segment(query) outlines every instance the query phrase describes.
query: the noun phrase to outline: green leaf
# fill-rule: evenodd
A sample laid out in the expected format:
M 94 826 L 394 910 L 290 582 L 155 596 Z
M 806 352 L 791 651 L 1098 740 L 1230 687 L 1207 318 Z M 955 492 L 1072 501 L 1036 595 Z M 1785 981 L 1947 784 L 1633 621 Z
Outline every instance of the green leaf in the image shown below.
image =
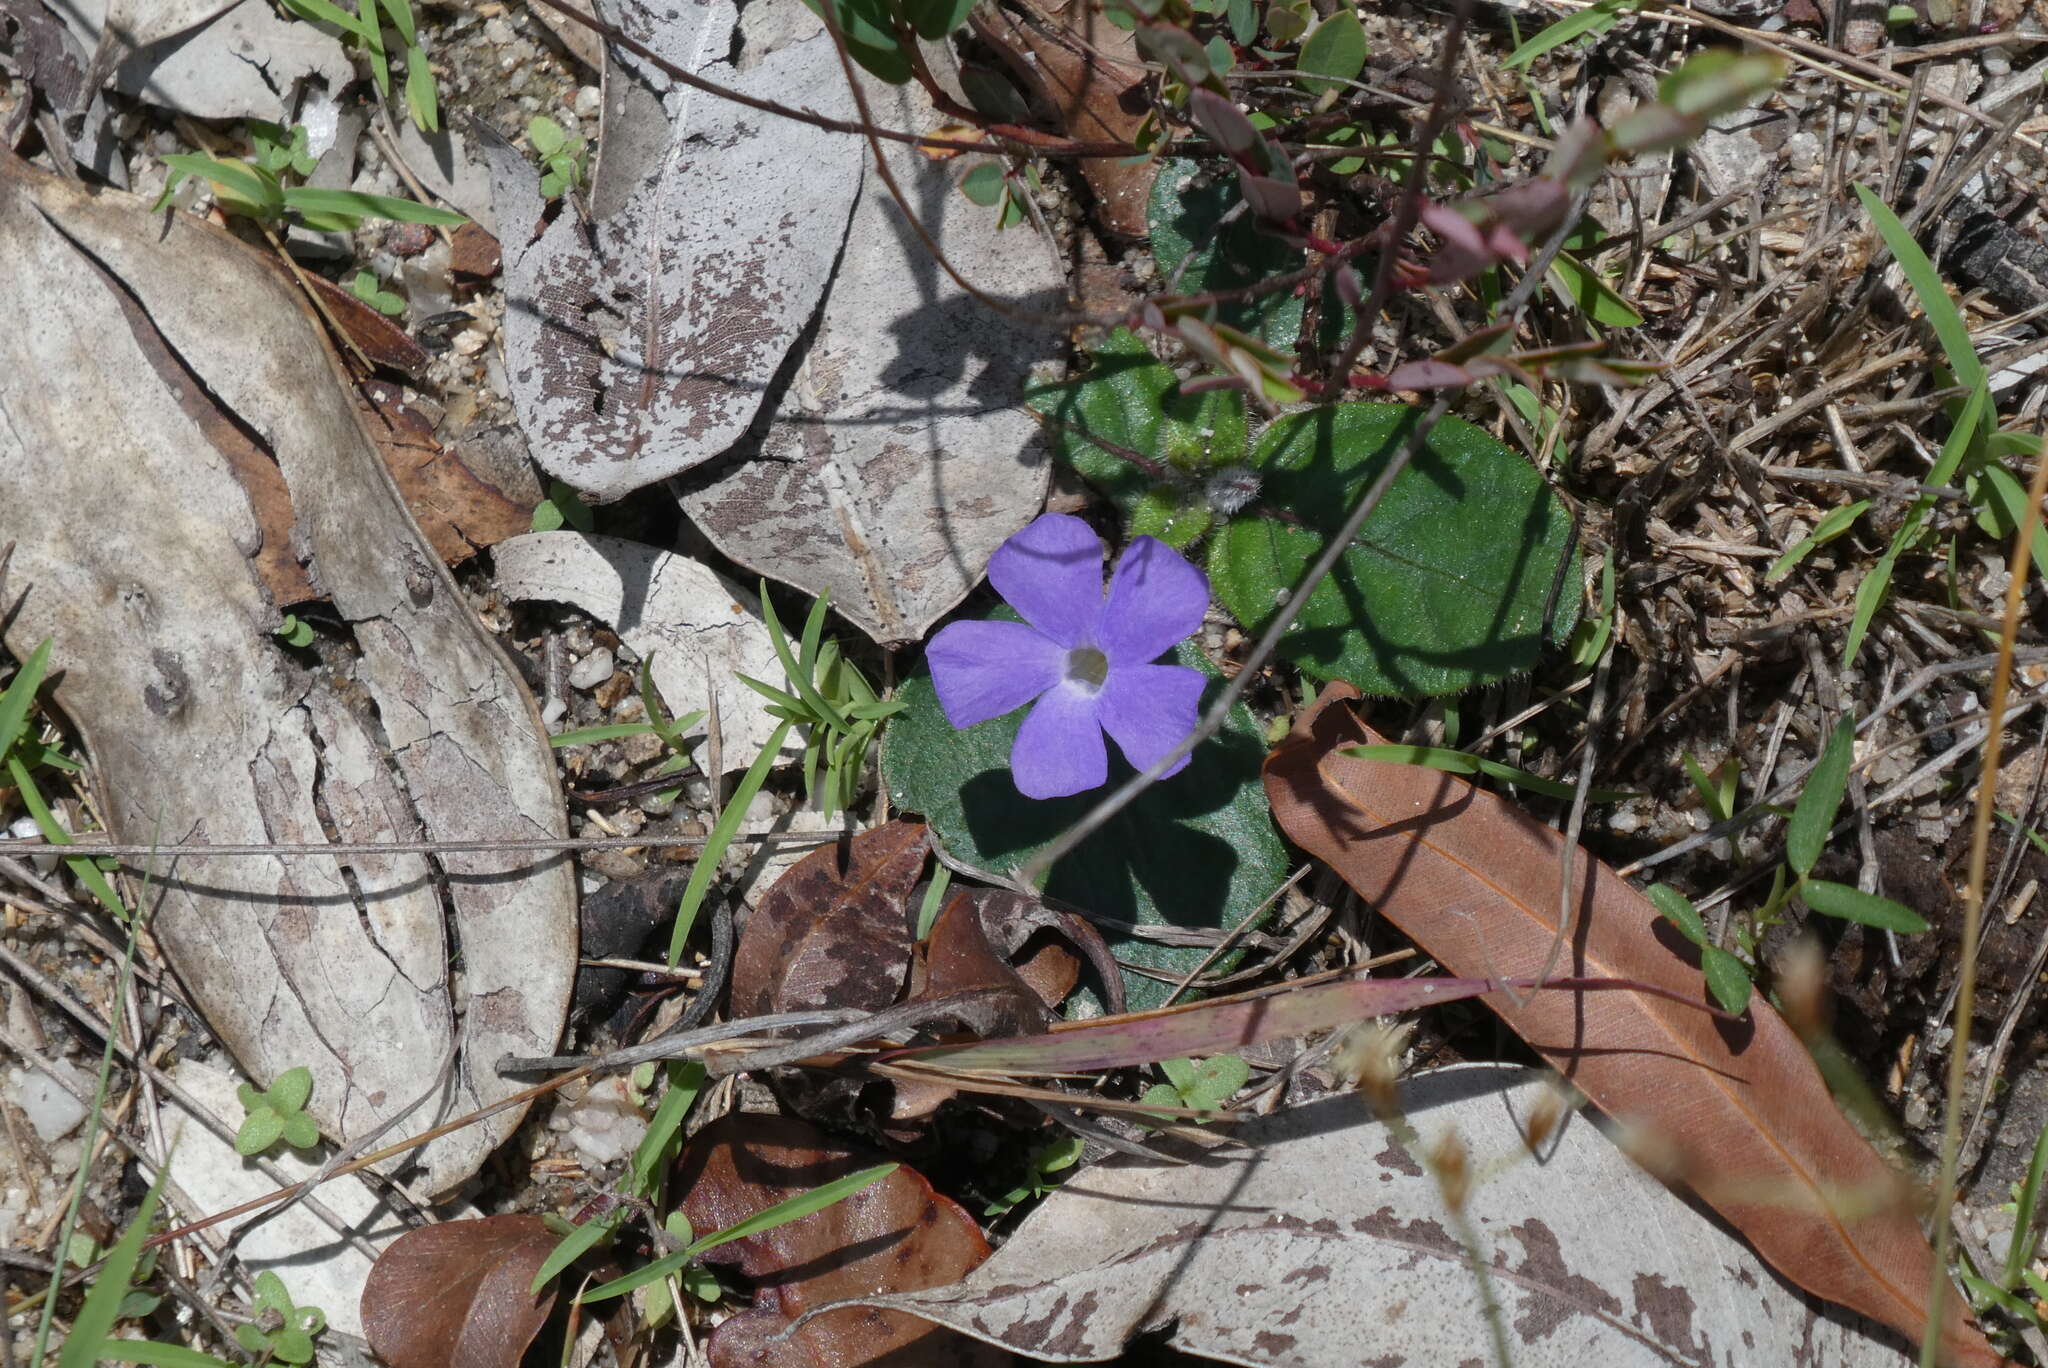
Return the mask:
M 1187 769 L 1154 785 L 1048 871 L 1043 891 L 1103 917 L 1140 924 L 1232 928 L 1274 893 L 1287 876 L 1288 856 L 1272 825 L 1259 776 L 1265 746 L 1255 718 L 1241 705 L 1232 710 L 1223 732 L 1197 748 Z M 923 665 L 899 691 L 908 706 L 891 724 L 883 744 L 883 774 L 895 808 L 923 814 L 948 850 L 966 863 L 1002 871 L 1033 857 L 1099 801 L 1107 789 L 1039 802 L 1019 795 L 1010 772 L 1010 755 L 1024 711 L 956 732 L 944 718 Z M 1110 937 L 1118 958 L 1178 977 L 1203 962 L 1206 950 Z M 1125 986 L 1134 1010 L 1163 1003 L 1169 985 L 1130 973 Z M 1198 648 L 1183 642 L 1173 653 L 1174 662 L 1216 675 Z M 1134 772 L 1112 748 L 1108 784 L 1115 787 Z M 1001 607 L 989 616 L 1014 621 L 1016 615 Z M 1223 687 L 1215 678 L 1208 697 Z
M 1258 35 L 1258 16 L 1255 0 L 1227 0 L 1227 16 L 1232 38 L 1241 47 L 1250 45 Z
M 352 14 L 325 0 L 280 0 L 284 8 L 303 19 L 329 23 L 346 33 L 360 37 L 366 20 L 374 20 L 374 10 L 369 11 L 366 17 Z
M 2021 1275 L 2030 1261 L 2035 1241 L 2035 1221 L 2038 1211 L 2044 1173 L 2048 1173 L 2048 1127 L 2044 1127 L 2036 1141 L 2022 1186 L 2015 1201 L 2015 1223 L 2001 1277 L 2001 1285 L 2008 1289 L 2017 1286 Z
M 1221 176 L 1200 185 L 1201 165 L 1191 160 L 1166 160 L 1159 167 L 1148 204 L 1149 237 L 1162 282 L 1179 277 L 1178 293 L 1188 295 L 1239 290 L 1274 276 L 1302 269 L 1305 261 L 1303 251 L 1262 230 L 1253 215 L 1242 213 L 1219 232 L 1218 223 L 1241 202 L 1236 179 Z M 1299 339 L 1303 302 L 1292 290 L 1279 290 L 1250 299 L 1233 300 L 1216 308 L 1215 320 L 1282 349 L 1292 349 Z M 1333 343 L 1341 338 L 1342 322 L 1327 317 L 1341 311 L 1326 306 L 1326 334 Z
M 160 1344 L 154 1342 L 121 1339 L 108 1341 L 100 1346 L 97 1361 L 154 1365 L 158 1368 L 236 1368 L 222 1360 L 184 1346 Z M 72 1341 L 66 1340 L 67 1349 Z
M 1748 968 L 1739 958 L 1717 946 L 1707 945 L 1701 947 L 1702 964 L 1704 979 L 1717 1002 L 1728 1012 L 1741 1013 L 1747 1009 L 1752 990 L 1752 982 Z
M 19 744 L 14 753 L 6 753 L 6 767 L 21 800 L 45 841 L 58 845 L 74 844 L 71 834 L 55 819 L 25 762 Z M 129 918 L 128 909 L 93 859 L 82 857 L 66 857 L 65 866 L 102 904 L 115 919 L 124 922 Z
M 1544 795 L 1564 799 L 1573 798 L 1574 786 L 1538 776 L 1526 770 L 1465 752 L 1435 747 L 1391 743 L 1347 747 L 1340 753 L 1352 758 L 1416 765 L 1456 774 L 1481 774 Z M 1595 802 L 1615 802 L 1636 796 L 1626 791 L 1596 789 L 1589 791 L 1588 800 Z
M 405 92 L 408 110 L 416 127 L 425 132 L 437 132 L 440 128 L 440 118 L 437 87 L 429 62 L 424 51 L 417 46 L 410 46 L 406 55 L 407 71 Z
M 244 212 L 258 216 L 272 216 L 283 207 L 284 199 L 275 177 L 245 162 L 220 160 L 201 154 L 171 154 L 160 158 L 176 172 L 198 176 L 216 187 L 217 197 L 232 198 Z
M 1574 12 L 1538 32 L 1515 49 L 1504 61 L 1508 67 L 1526 67 L 1542 54 L 1581 36 L 1603 34 L 1612 27 L 1623 13 L 1635 8 L 1638 0 L 1599 0 L 1591 6 Z
M 1888 249 L 1897 260 L 1945 354 L 1949 369 L 1958 385 L 1973 389 L 1984 385 L 1988 377 L 1970 339 L 1968 327 L 1942 281 L 1938 271 L 1901 220 L 1872 189 L 1859 183 L 1853 187 Z M 1943 483 L 1937 478 L 1928 483 Z
M 911 79 L 913 69 L 909 58 L 897 41 L 891 24 L 886 0 L 837 0 L 831 12 L 842 32 L 848 53 L 859 65 L 886 83 L 902 86 Z M 805 4 L 822 18 L 828 18 L 820 0 L 804 0 Z
M 417 44 L 417 28 L 409 0 L 381 0 L 383 8 L 389 16 L 403 43 L 409 46 Z M 373 11 L 367 17 L 369 22 L 375 22 Z
M 237 1131 L 234 1144 L 237 1153 L 247 1157 L 262 1153 L 276 1143 L 284 1134 L 285 1119 L 267 1105 L 250 1113 Z
M 316 1122 L 304 1112 L 294 1112 L 284 1118 L 282 1135 L 287 1144 L 297 1149 L 311 1149 L 319 1144 L 319 1134 Z
M 623 738 L 637 735 L 657 733 L 657 729 L 649 723 L 608 724 L 560 732 L 549 739 L 552 747 L 561 748 Z
M 1775 583 L 1783 578 L 1815 550 L 1848 532 L 1858 518 L 1872 506 L 1868 499 L 1831 509 L 1818 520 L 1811 532 L 1787 549 L 1771 566 L 1765 576 L 1765 583 Z
M 1367 38 L 1359 15 L 1348 5 L 1343 5 L 1316 25 L 1303 40 L 1296 63 L 1302 86 L 1312 94 L 1341 89 L 1345 83 L 1356 79 L 1364 67 L 1367 55 Z
M 1684 937 L 1696 946 L 1705 947 L 1712 943 L 1703 921 L 1690 899 L 1677 889 L 1660 883 L 1646 889 L 1645 894 L 1661 915 L 1672 922 Z
M 1786 830 L 1787 861 L 1796 873 L 1803 876 L 1810 873 L 1824 849 L 1845 792 L 1853 756 L 1854 719 L 1845 719 L 1833 730 L 1807 778 Z
M 1119 328 L 1093 355 L 1090 372 L 1077 379 L 1027 390 L 1026 404 L 1048 419 L 1053 454 L 1107 494 L 1125 515 L 1127 535 L 1152 535 L 1183 550 L 1208 530 L 1213 518 L 1205 484 L 1218 468 L 1243 463 L 1248 442 L 1244 400 L 1239 390 L 1212 390 L 1192 395 L 1181 393 L 1178 377 L 1131 331 Z
M 1354 543 L 1314 593 L 1280 645 L 1280 653 L 1317 678 L 1344 679 L 1367 693 L 1421 695 L 1456 692 L 1531 670 L 1548 636 L 1567 640 L 1580 610 L 1578 559 L 1570 545 L 1570 517 L 1531 465 L 1470 422 L 1447 416 L 1436 425 L 1422 451 L 1392 484 Z M 1211 582 L 1223 603 L 1253 633 L 1270 621 L 1365 490 L 1407 442 L 1421 411 L 1396 404 L 1350 402 L 1286 416 L 1266 428 L 1251 462 L 1264 481 L 1260 499 L 1295 518 L 1240 516 L 1213 538 L 1207 558 Z
M 1005 169 L 1001 163 L 990 160 L 981 162 L 969 169 L 960 181 L 960 190 L 971 202 L 984 207 L 994 207 L 1002 200 L 1004 193 Z
M 935 42 L 943 39 L 965 24 L 976 0 L 902 0 L 905 16 L 918 36 L 926 40 Z
M 526 130 L 529 143 L 533 150 L 544 159 L 559 152 L 564 148 L 567 138 L 566 132 L 558 122 L 545 115 L 536 115 L 530 119 Z
M 1548 281 L 1553 291 L 1567 306 L 1575 308 L 1591 322 L 1604 327 L 1636 327 L 1643 323 L 1643 318 L 1624 297 L 1614 290 L 1596 270 L 1568 254 L 1559 253 L 1550 267 Z
M 722 809 L 720 818 L 699 854 L 679 906 L 672 933 L 667 962 L 672 967 L 677 964 L 711 882 L 724 855 L 744 818 L 746 810 L 765 782 L 778 757 L 791 725 L 786 720 L 778 725 Z
M 45 637 L 24 660 L 5 690 L 0 692 L 0 756 L 8 755 L 26 731 L 27 718 L 36 694 L 46 673 L 52 648 L 52 638 Z
M 1910 909 L 1892 900 L 1866 893 L 1852 887 L 1827 881 L 1808 880 L 1798 885 L 1799 896 L 1811 910 L 1824 915 L 1903 933 L 1919 933 L 1930 929 L 1925 921 Z
M 455 227 L 468 221 L 465 216 L 452 211 L 400 198 L 349 191 L 296 186 L 283 191 L 283 208 L 305 215 L 332 215 L 363 219 L 380 219 Z
M 1977 509 L 1977 524 L 1986 534 L 2009 542 L 2021 524 L 2026 506 L 2025 488 L 2011 472 L 1994 461 L 1988 461 L 1969 482 L 1968 492 Z M 2036 574 L 2048 579 L 2048 531 L 2037 517 L 2031 533 L 2031 561 Z
M 530 1294 L 536 1295 L 573 1262 L 612 1234 L 622 1222 L 626 1208 L 617 1208 L 606 1215 L 574 1227 L 550 1252 L 536 1273 L 529 1288 Z
M 313 1081 L 310 1069 L 305 1066 L 296 1066 L 278 1075 L 265 1096 L 278 1111 L 287 1113 L 302 1111 L 310 1097 Z

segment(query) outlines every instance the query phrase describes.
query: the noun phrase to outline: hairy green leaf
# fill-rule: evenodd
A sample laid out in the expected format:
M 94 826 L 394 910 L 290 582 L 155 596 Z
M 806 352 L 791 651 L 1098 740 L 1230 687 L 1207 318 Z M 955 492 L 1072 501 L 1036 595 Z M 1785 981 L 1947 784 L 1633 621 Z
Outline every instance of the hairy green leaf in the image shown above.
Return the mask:
M 1342 88 L 1344 83 L 1356 79 L 1364 67 L 1367 55 L 1367 38 L 1357 12 L 1346 4 L 1318 23 L 1303 40 L 1296 63 L 1303 87 L 1313 94 Z
M 1787 858 L 1794 871 L 1802 876 L 1810 873 L 1824 848 L 1845 792 L 1853 756 L 1854 719 L 1845 719 L 1834 729 L 1809 774 L 1787 826 Z
M 1837 883 L 1818 880 L 1808 880 L 1799 885 L 1798 894 L 1811 910 L 1828 916 L 1903 933 L 1919 933 L 1930 929 L 1924 919 L 1898 902 Z

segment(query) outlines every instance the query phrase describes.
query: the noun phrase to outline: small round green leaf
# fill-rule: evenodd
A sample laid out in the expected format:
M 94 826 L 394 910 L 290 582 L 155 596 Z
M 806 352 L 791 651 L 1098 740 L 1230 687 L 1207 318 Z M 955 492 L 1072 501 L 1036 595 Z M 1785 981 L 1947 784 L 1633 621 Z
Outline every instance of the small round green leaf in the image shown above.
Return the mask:
M 1363 69 L 1367 54 L 1367 38 L 1362 24 L 1355 10 L 1345 6 L 1319 22 L 1302 42 L 1296 65 L 1302 76 L 1301 84 L 1313 94 L 1341 88 L 1342 83 L 1356 79 Z
M 310 1069 L 305 1066 L 296 1066 L 285 1071 L 276 1078 L 266 1096 L 279 1111 L 287 1113 L 301 1111 L 310 1097 L 313 1081 Z
M 267 1106 L 250 1113 L 236 1133 L 234 1145 L 237 1153 L 246 1157 L 259 1154 L 270 1148 L 283 1134 L 285 1125 L 284 1118 Z

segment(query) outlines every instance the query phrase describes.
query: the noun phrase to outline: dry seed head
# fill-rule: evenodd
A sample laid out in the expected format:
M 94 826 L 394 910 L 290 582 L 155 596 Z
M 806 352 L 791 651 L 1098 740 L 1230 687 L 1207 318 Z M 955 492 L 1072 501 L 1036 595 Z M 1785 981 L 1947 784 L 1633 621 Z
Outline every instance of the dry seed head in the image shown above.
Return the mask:
M 1811 936 L 1795 940 L 1781 955 L 1777 964 L 1776 983 L 1785 1018 L 1802 1040 L 1812 1040 L 1826 1033 L 1828 1019 L 1826 971 L 1823 952 Z
M 1436 1178 L 1447 1204 L 1453 1212 L 1462 1211 L 1470 1191 L 1472 1178 L 1469 1152 L 1456 1130 L 1446 1132 L 1431 1149 L 1426 1159 L 1427 1165 Z
M 1364 1093 L 1378 1115 L 1388 1119 L 1400 1113 L 1398 1086 L 1402 1058 L 1415 1030 L 1414 1022 L 1389 1023 L 1372 1021 L 1360 1023 L 1349 1029 L 1333 1051 L 1332 1066 L 1338 1077 Z
M 1640 1167 L 1653 1176 L 1668 1183 L 1688 1182 L 1688 1166 L 1682 1151 L 1668 1137 L 1637 1122 L 1623 1121 L 1617 1125 L 1614 1137 L 1618 1148 Z
M 1525 1145 L 1531 1155 L 1540 1158 L 1542 1151 L 1561 1123 L 1566 1109 L 1565 1097 L 1553 1086 L 1544 1090 L 1531 1109 L 1523 1135 Z

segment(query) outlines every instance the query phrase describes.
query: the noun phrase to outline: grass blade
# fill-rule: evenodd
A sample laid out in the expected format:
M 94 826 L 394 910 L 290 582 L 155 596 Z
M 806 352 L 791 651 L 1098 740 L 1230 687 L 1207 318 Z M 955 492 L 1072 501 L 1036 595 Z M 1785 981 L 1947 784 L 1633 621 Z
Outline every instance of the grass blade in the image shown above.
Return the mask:
M 1811 910 L 1831 917 L 1904 933 L 1920 933 L 1928 930 L 1928 924 L 1917 914 L 1900 903 L 1841 884 L 1819 880 L 1808 880 L 1798 887 L 1799 896 Z
M 666 963 L 672 968 L 678 963 L 707 891 L 725 852 L 736 833 L 754 796 L 759 792 L 778 757 L 791 724 L 786 721 L 779 724 L 726 803 L 718 821 L 697 859 L 679 906 Z
M 1985 384 L 1987 376 L 1971 342 L 1967 325 L 1950 297 L 1938 271 L 1898 216 L 1868 187 L 1858 183 L 1853 187 L 1886 245 L 1901 268 L 1943 350 L 1949 368 L 1957 383 L 1975 390 Z
M 1853 755 L 1854 721 L 1846 718 L 1831 734 L 1806 781 L 1787 827 L 1787 859 L 1796 873 L 1803 876 L 1811 872 L 1825 846 L 1846 788 Z
M 30 653 L 4 691 L 0 691 L 0 756 L 8 755 L 24 732 L 28 713 L 46 672 L 53 639 L 45 637 Z

